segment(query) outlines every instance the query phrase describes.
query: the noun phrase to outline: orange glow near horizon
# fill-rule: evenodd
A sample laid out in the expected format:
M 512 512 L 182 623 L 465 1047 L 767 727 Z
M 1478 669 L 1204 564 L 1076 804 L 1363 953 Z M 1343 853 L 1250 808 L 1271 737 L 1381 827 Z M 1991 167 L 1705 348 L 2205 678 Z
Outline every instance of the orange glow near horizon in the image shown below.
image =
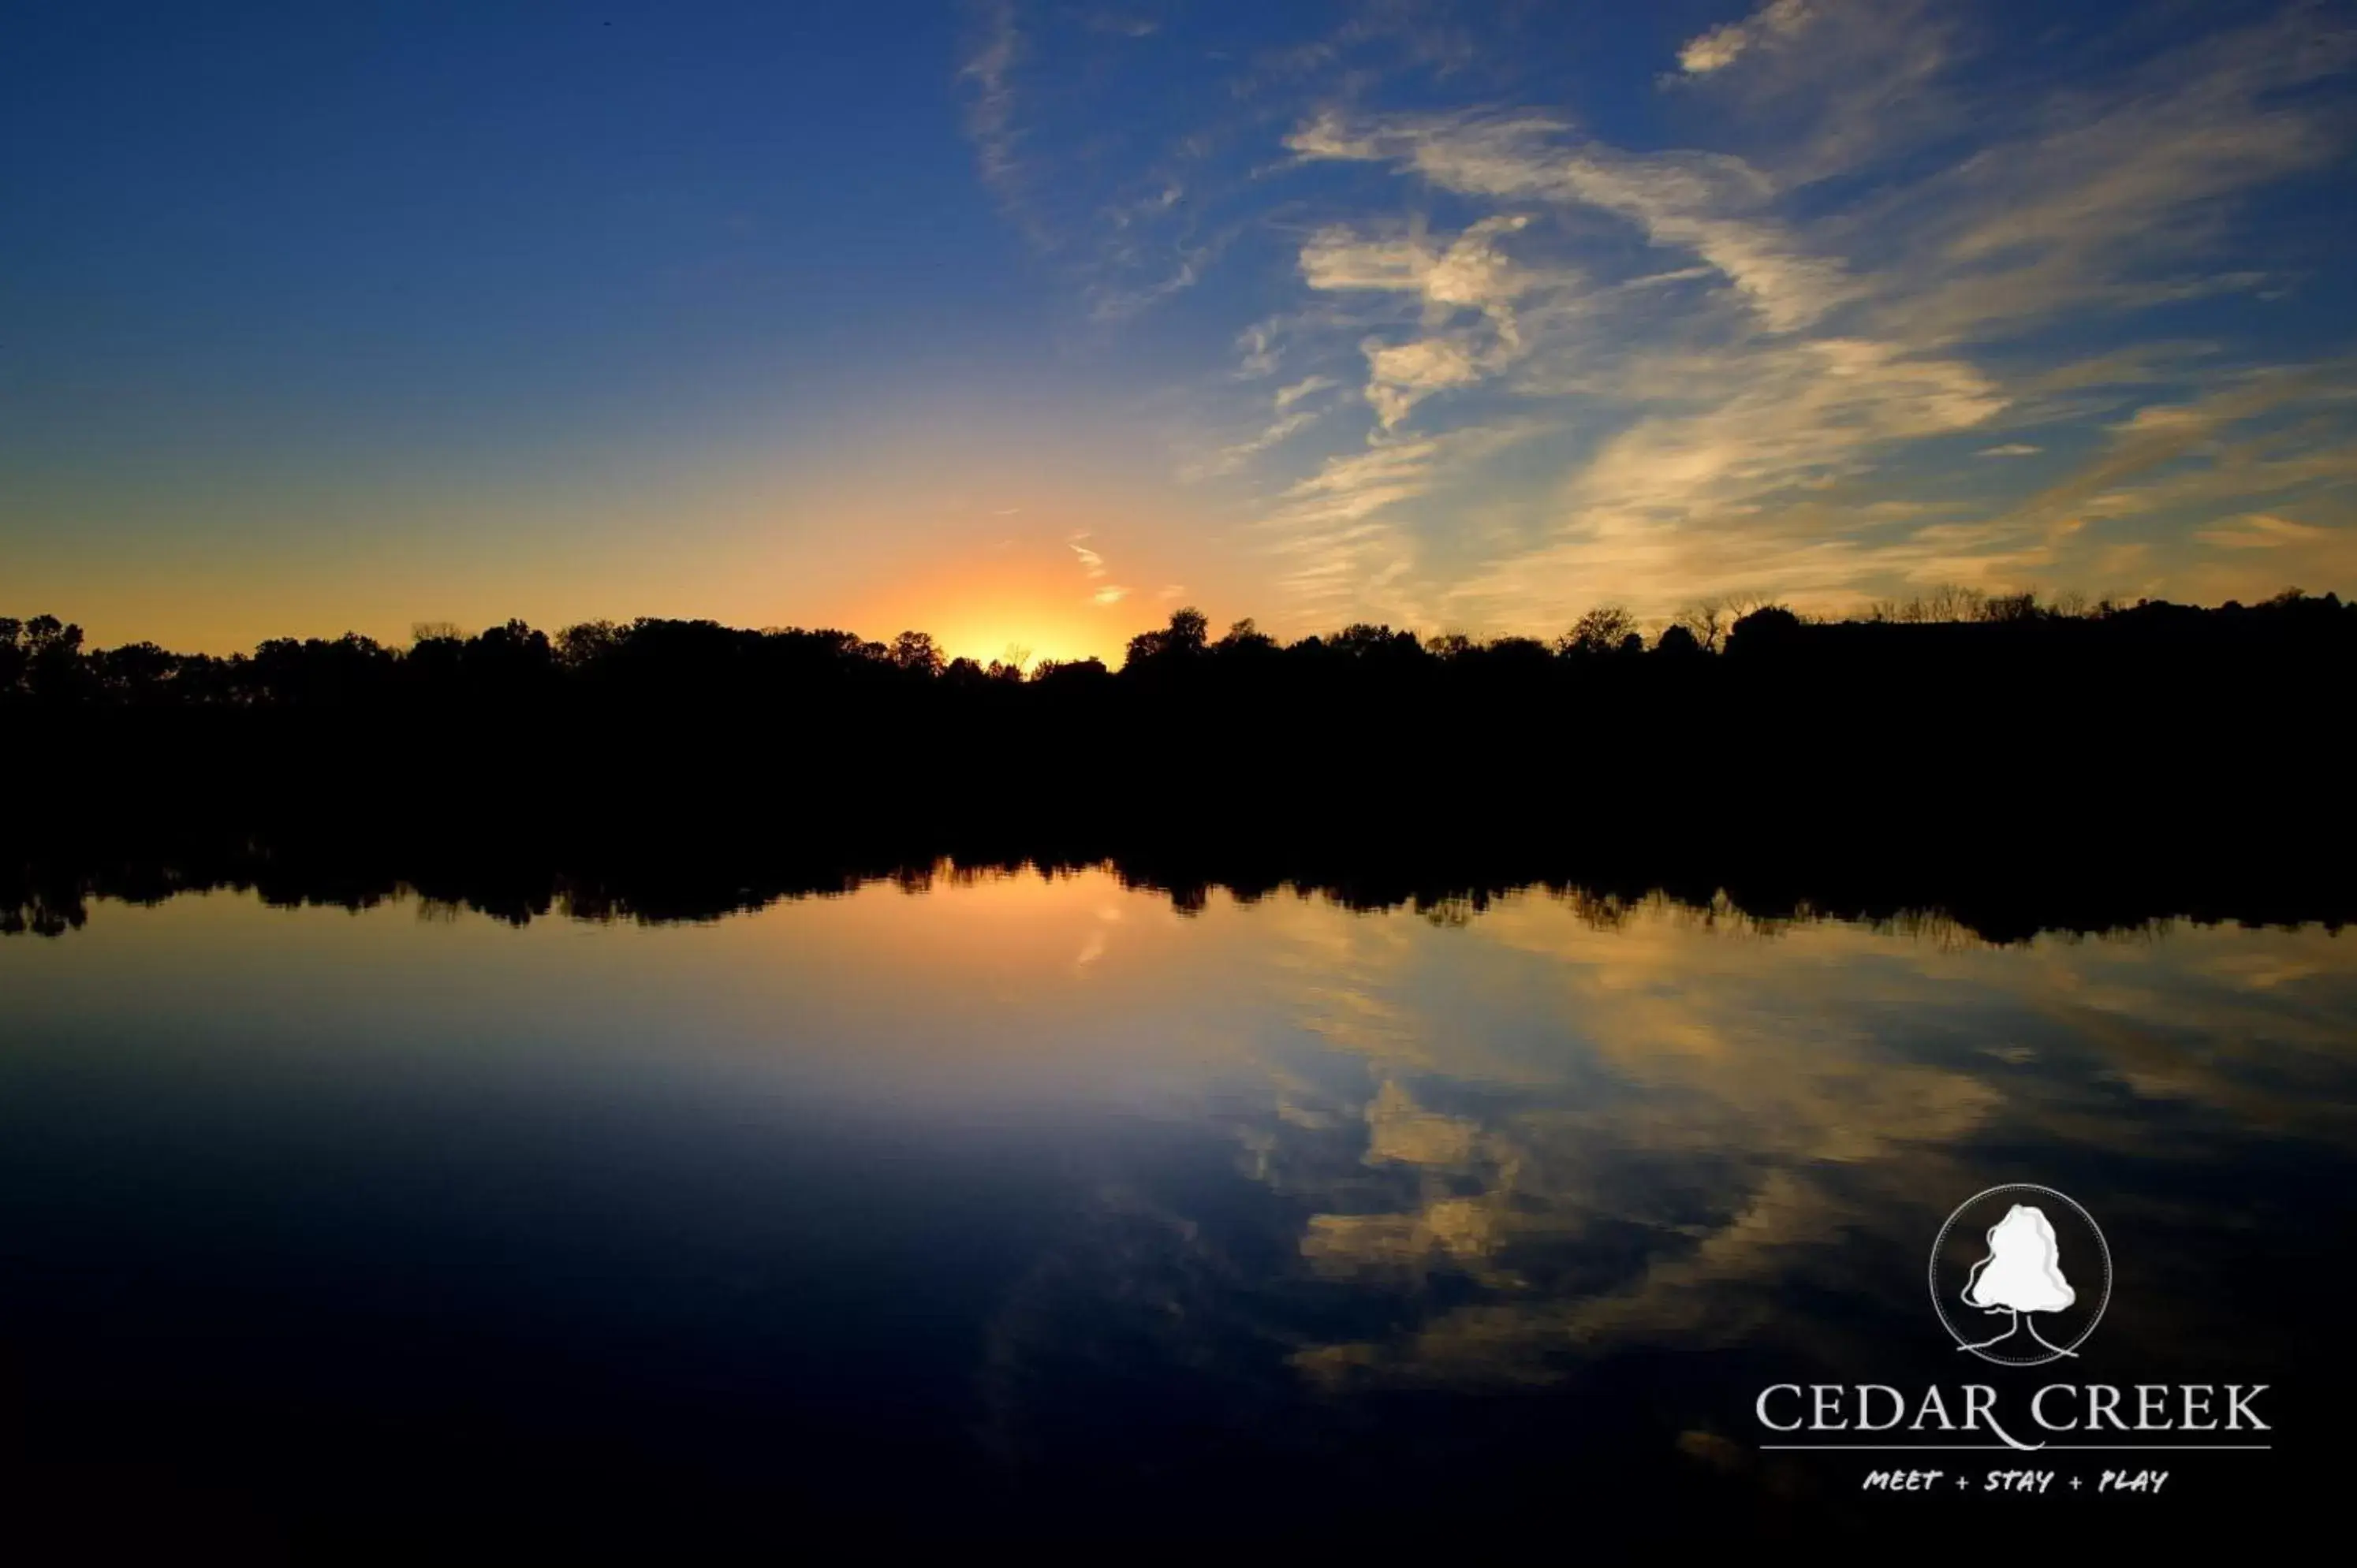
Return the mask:
M 1020 646 L 1036 660 L 1097 658 L 1117 667 L 1128 639 L 1188 602 L 1271 618 L 1273 606 L 1254 603 L 1196 499 L 1140 478 L 1153 464 L 1108 439 L 1095 451 L 1049 450 L 1019 430 L 990 444 L 942 440 L 926 448 L 852 446 L 830 452 L 826 467 L 785 469 L 776 453 L 737 454 L 693 469 L 697 489 L 682 502 L 676 464 L 596 491 L 572 483 L 484 496 L 400 489 L 354 506 L 339 533 L 280 534 L 280 518 L 222 549 L 178 533 L 156 552 L 40 563 L 6 614 L 54 613 L 83 626 L 92 647 L 150 639 L 179 651 L 230 655 L 274 638 L 334 638 L 350 630 L 404 647 L 417 622 L 447 621 L 470 633 L 515 617 L 548 631 L 589 619 L 702 618 L 737 627 L 837 628 L 881 642 L 908 628 L 930 632 L 947 655 L 988 662 Z
M 1044 660 L 1070 660 L 1094 657 L 1117 669 L 1130 638 L 1162 622 L 1191 593 L 1135 542 L 1148 531 L 1131 525 L 1114 537 L 1082 525 L 1095 508 L 1069 506 L 1026 509 L 987 527 L 961 527 L 962 538 L 936 542 L 923 564 L 911 571 L 890 572 L 850 596 L 845 626 L 864 638 L 888 641 L 904 628 L 930 632 L 946 658 L 968 657 L 986 664 L 1015 648 L 1028 651 L 1027 669 Z
M 864 594 L 856 602 L 845 626 L 866 639 L 887 641 L 904 629 L 930 632 L 946 658 L 970 657 L 985 663 L 1003 658 L 1011 645 L 1028 650 L 1029 661 L 1097 657 L 1116 665 L 1127 639 L 1141 628 L 1127 601 L 1101 608 L 1087 602 L 1080 575 L 1067 564 L 1041 560 L 1040 549 L 985 552 L 951 562 L 914 580 L 902 580 Z

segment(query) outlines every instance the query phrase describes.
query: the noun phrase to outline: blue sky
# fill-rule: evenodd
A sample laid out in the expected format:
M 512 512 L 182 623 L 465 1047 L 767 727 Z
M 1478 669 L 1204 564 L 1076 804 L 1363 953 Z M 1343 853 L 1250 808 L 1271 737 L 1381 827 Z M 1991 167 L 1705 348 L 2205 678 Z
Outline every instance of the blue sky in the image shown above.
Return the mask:
M 411 620 L 665 614 L 941 632 L 962 651 L 1105 652 L 1181 599 L 1295 633 L 1361 618 L 1482 632 L 1554 630 L 1602 599 L 1658 619 L 1691 599 L 1760 593 L 1829 610 L 1947 584 L 2201 598 L 2357 585 L 2357 296 L 2341 278 L 2357 224 L 2357 9 L 2349 5 L 2092 6 L 1771 1 L 1764 5 L 1003 4 L 57 7 L 16 21 L 0 86 L 0 576 L 9 611 L 80 618 L 97 638 L 232 648 L 277 632 L 404 636 Z

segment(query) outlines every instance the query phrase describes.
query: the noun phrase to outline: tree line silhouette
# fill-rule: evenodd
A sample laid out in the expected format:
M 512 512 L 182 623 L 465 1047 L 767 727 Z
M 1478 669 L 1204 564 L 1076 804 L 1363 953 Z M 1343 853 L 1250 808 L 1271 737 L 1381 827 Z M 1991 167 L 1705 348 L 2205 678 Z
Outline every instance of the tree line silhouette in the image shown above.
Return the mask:
M 2357 605 L 2291 589 L 2264 603 L 2204 608 L 2159 601 L 2040 603 L 2033 592 L 1992 596 L 1953 586 L 1905 603 L 1883 600 L 1850 619 L 1815 619 L 1759 599 L 1705 600 L 1683 611 L 1649 642 L 1632 614 L 1616 604 L 1591 608 L 1557 639 L 1432 635 L 1364 623 L 1284 644 L 1242 619 L 1215 639 L 1199 609 L 1177 609 L 1166 626 L 1131 638 L 1118 675 L 1095 658 L 1022 665 L 947 656 L 929 633 L 905 630 L 888 644 L 837 629 L 733 628 L 707 620 L 586 621 L 550 634 L 514 618 L 469 636 L 449 622 L 419 622 L 405 650 L 361 635 L 265 640 L 250 655 L 178 654 L 147 641 L 86 650 L 81 628 L 53 617 L 0 618 L 0 714 L 14 718 L 64 707 L 332 710 L 405 703 L 609 706 L 753 702 L 791 721 L 798 704 L 846 696 L 880 707 L 947 696 L 988 704 L 1018 687 L 1058 693 L 1096 688 L 1133 694 L 1189 685 L 1217 689 L 1232 703 L 1299 682 L 1403 690 L 1439 682 L 1462 693 L 1500 686 L 1527 696 L 1536 683 L 1565 693 L 1674 671 L 1690 686 L 1706 679 L 1700 656 L 1806 662 L 1812 680 L 1829 676 L 1834 660 L 1867 671 L 1897 657 L 1921 673 L 1942 667 L 1964 679 L 2029 661 L 2050 668 L 2132 661 L 2151 676 L 2185 675 L 2219 663 L 2345 655 L 2357 638 Z
M 1370 624 L 1283 643 L 1241 620 L 1218 636 L 1193 608 L 1132 639 L 1118 671 L 1092 659 L 1020 667 L 950 658 L 920 631 L 877 643 L 837 630 L 733 628 L 705 620 L 590 621 L 549 634 L 515 620 L 470 635 L 430 625 L 401 650 L 362 637 L 266 642 L 246 656 L 178 655 L 148 642 L 96 650 L 57 617 L 0 620 L 0 727 L 16 805 L 0 816 L 0 861 L 38 851 L 72 865 L 189 862 L 191 844 L 263 844 L 289 863 L 366 865 L 368 879 L 469 884 L 470 867 L 521 864 L 527 883 L 574 875 L 650 888 L 685 865 L 723 884 L 735 863 L 928 864 L 939 856 L 1064 865 L 1111 859 L 1159 886 L 1475 888 L 1548 879 L 1709 891 L 1742 884 L 1765 908 L 1813 903 L 1871 909 L 2006 903 L 2009 886 L 2107 921 L 2198 912 L 2339 918 L 2355 864 L 2337 763 L 2340 711 L 2357 669 L 2357 605 L 2291 591 L 2258 605 L 2084 604 L 1949 592 L 1831 621 L 1760 602 L 1698 605 L 1649 639 L 1625 609 L 1598 607 L 1553 640 L 1433 636 Z M 2036 918 L 2007 907 L 1996 928 Z
M 1674 859 L 1645 868 L 1544 851 L 1486 860 L 1428 853 L 1288 856 L 1252 845 L 1233 853 L 1106 851 L 1077 843 L 1028 854 L 972 850 L 929 858 L 905 843 L 740 843 L 692 851 L 552 859 L 537 846 L 469 844 L 462 854 L 366 830 L 330 835 L 191 834 L 134 853 L 91 852 L 88 842 L 0 857 L 0 936 L 60 937 L 84 927 L 93 899 L 155 905 L 183 894 L 236 889 L 275 908 L 325 907 L 357 912 L 409 897 L 425 918 L 468 911 L 518 927 L 546 918 L 651 925 L 711 921 L 802 898 L 844 895 L 877 883 L 913 892 L 999 876 L 1058 877 L 1102 868 L 1130 888 L 1163 894 L 1183 916 L 1202 911 L 1215 888 L 1247 905 L 1291 892 L 1361 912 L 1408 909 L 1441 924 L 1460 924 L 1509 895 L 1535 891 L 1569 906 L 1590 926 L 1614 928 L 1656 898 L 1714 924 L 1727 919 L 1762 931 L 1824 918 L 2010 944 L 2050 931 L 2085 935 L 2159 929 L 2174 922 L 2343 926 L 2357 908 L 2345 888 L 2284 887 L 2245 878 L 2222 886 L 2190 880 L 2166 861 L 2126 879 L 1987 875 L 1966 862 L 1775 870 Z

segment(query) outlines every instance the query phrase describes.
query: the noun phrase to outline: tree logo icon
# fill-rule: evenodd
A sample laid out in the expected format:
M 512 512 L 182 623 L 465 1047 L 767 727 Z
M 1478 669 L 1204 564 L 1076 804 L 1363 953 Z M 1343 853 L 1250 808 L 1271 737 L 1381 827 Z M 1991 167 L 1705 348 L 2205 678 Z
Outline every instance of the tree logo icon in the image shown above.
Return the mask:
M 2010 1184 L 1988 1188 L 1960 1204 L 1943 1227 L 1932 1251 L 1930 1280 L 1935 1311 L 1960 1348 L 2000 1366 L 2033 1367 L 2076 1355 L 2107 1307 L 2113 1278 L 2108 1246 L 2091 1215 L 2077 1202 L 2053 1188 L 2029 1184 Z

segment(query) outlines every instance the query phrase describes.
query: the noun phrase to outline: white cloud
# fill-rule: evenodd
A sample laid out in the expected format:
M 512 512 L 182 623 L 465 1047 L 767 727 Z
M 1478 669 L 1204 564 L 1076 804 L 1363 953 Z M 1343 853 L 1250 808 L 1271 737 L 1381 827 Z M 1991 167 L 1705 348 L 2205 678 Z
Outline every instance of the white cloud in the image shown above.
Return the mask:
M 1499 248 L 1498 240 L 1524 227 L 1527 218 L 1510 214 L 1481 220 L 1452 238 L 1438 242 L 1419 229 L 1404 236 L 1372 238 L 1339 226 L 1320 231 L 1303 248 L 1298 258 L 1303 278 L 1312 288 L 1329 293 L 1395 295 L 1415 301 L 1425 326 L 1440 327 L 1469 312 L 1479 316 L 1479 325 L 1394 343 L 1369 338 L 1359 345 L 1370 369 L 1364 394 L 1384 431 L 1399 425 L 1417 402 L 1437 391 L 1474 384 L 1513 361 L 1523 347 L 1514 302 L 1537 289 L 1563 287 L 1568 279 L 1538 275 L 1513 264 Z
M 1499 248 L 1498 240 L 1526 226 L 1528 217 L 1510 214 L 1482 220 L 1445 243 L 1437 243 L 1422 231 L 1394 239 L 1367 239 L 1340 225 L 1320 231 L 1302 250 L 1299 260 L 1304 277 L 1314 289 L 1399 291 L 1417 294 L 1434 306 L 1474 308 L 1498 321 L 1511 320 L 1511 303 L 1529 284 Z
M 1768 177 L 1738 157 L 1706 153 L 1626 154 L 1593 142 L 1565 144 L 1566 126 L 1542 117 L 1403 121 L 1353 139 L 1293 137 L 1290 144 L 1308 156 L 1391 162 L 1446 189 L 1464 195 L 1599 209 L 1631 221 L 1656 245 L 1688 250 L 1718 271 L 1754 305 L 1771 329 L 1788 330 L 1807 325 L 1857 292 L 1835 259 L 1812 254 L 1762 211 L 1776 191 Z M 1304 271 L 1313 286 L 1422 287 L 1430 292 L 1417 251 L 1395 247 L 1388 255 L 1353 247 L 1342 253 L 1361 269 L 1351 273 L 1316 248 L 1304 253 Z M 1480 301 L 1499 297 L 1499 277 L 1512 273 L 1487 255 L 1451 268 L 1448 285 Z M 1487 251 L 1490 234 L 1523 226 L 1527 218 L 1508 214 L 1472 229 Z
M 1735 61 L 1749 45 L 1749 34 L 1741 24 L 1726 24 L 1716 27 L 1688 42 L 1680 51 L 1678 58 L 1681 69 L 1689 74 L 1704 74 L 1720 70 Z
M 1803 29 L 1815 14 L 1808 0 L 1770 0 L 1745 21 L 1719 25 L 1691 40 L 1678 52 L 1680 69 L 1690 76 L 1704 75 L 1726 69 L 1759 44 L 1789 38 Z
M 1370 343 L 1366 348 L 1370 374 L 1366 396 L 1377 413 L 1380 425 L 1387 432 L 1403 421 L 1417 402 L 1436 392 L 1471 384 L 1482 377 L 1481 359 L 1459 338 L 1432 338 L 1390 346 Z
M 1114 165 L 1085 149 L 1119 115 L 1098 113 L 1073 87 L 1058 52 L 1078 33 L 1119 38 L 1131 54 L 1155 29 L 1097 26 L 1090 16 L 1010 0 L 976 0 L 974 37 L 957 75 L 965 103 L 964 132 L 974 148 L 978 171 L 1009 222 L 1071 282 L 1093 322 L 1113 328 L 1196 285 L 1236 235 L 1236 229 L 1201 226 L 1199 210 L 1211 199 L 1190 175 L 1200 151 L 1181 144 L 1141 166 Z
M 1931 574 L 1999 583 L 2116 546 L 2075 537 L 2088 516 L 2152 513 L 2205 482 L 2222 500 L 2238 485 L 2329 483 L 2308 435 L 2302 456 L 2163 473 L 2168 494 L 2122 487 L 2167 462 L 2179 465 L 2245 417 L 2148 415 L 2084 470 L 2020 507 L 1975 505 L 1964 489 L 1909 494 L 1911 444 L 1984 426 L 2001 413 L 2014 429 L 2150 393 L 2142 366 L 2100 394 L 2093 360 L 2076 394 L 2041 367 L 2002 374 L 1983 367 L 1979 343 L 2038 331 L 2062 312 L 2128 312 L 2213 290 L 2256 287 L 2267 274 L 2193 272 L 2222 231 L 2221 199 L 2313 164 L 2347 142 L 2348 126 L 2310 102 L 2267 102 L 2266 93 L 2345 68 L 2353 51 L 2345 38 L 2305 36 L 2296 20 L 2211 38 L 2108 84 L 1994 115 L 1964 156 L 1874 186 L 1862 202 L 1804 205 L 1770 167 L 1716 152 L 1627 153 L 1577 134 L 1561 118 L 1530 115 L 1318 116 L 1298 124 L 1287 145 L 1302 159 L 1379 162 L 1455 197 L 1496 204 L 1491 233 L 1532 237 L 1535 213 L 1608 214 L 1710 269 L 1740 315 L 1695 310 L 1686 265 L 1548 293 L 1530 282 L 1567 271 L 1534 252 L 1481 272 L 1463 295 L 1514 328 L 1505 356 L 1434 314 L 1434 241 L 1322 231 L 1302 257 L 1313 287 L 1395 291 L 1424 301 L 1426 331 L 1364 349 L 1378 429 L 1394 429 L 1436 392 L 1470 387 L 1511 360 L 1516 394 L 1569 399 L 1620 424 L 1601 434 L 1491 559 L 1442 590 L 1450 611 L 1491 626 L 1532 627 L 1606 593 L 1658 612 L 1697 592 L 1760 587 L 1822 600 Z M 1857 48 L 1884 48 L 1896 76 L 1929 70 L 1943 56 L 1900 27 L 1850 28 L 1843 48 L 1779 51 L 1773 85 L 1797 92 L 1821 52 L 1858 76 Z M 1724 69 L 1746 51 L 1797 35 L 1817 10 L 1774 5 L 1690 45 L 1697 74 Z M 1856 126 L 1815 126 L 1805 179 L 1830 172 L 1825 157 L 1883 156 Z M 1413 537 L 1418 496 L 1386 499 L 1396 532 Z M 1881 98 L 1855 97 L 1844 107 L 1879 117 L 1911 112 Z M 1979 449 L 1988 456 L 2032 456 L 2045 443 L 2018 439 Z M 2222 548 L 2255 550 L 2266 531 L 2244 525 Z M 2200 373 L 2181 357 L 2167 374 Z
M 1960 360 L 1910 356 L 1894 346 L 1864 340 L 1832 338 L 1760 345 L 1732 358 L 1700 352 L 1681 364 L 1655 363 L 1649 374 L 1692 392 L 1715 382 L 1727 390 L 1709 405 L 1643 418 L 1607 442 L 1561 486 L 1554 510 L 1562 520 L 1550 542 L 1501 559 L 1452 589 L 1451 603 L 1491 622 L 1538 628 L 1561 618 L 1561 607 L 1610 596 L 1654 616 L 1697 594 L 1758 591 L 1820 596 L 1953 546 L 1927 539 L 1871 551 L 1856 535 L 1863 528 L 1923 517 L 1922 503 L 1869 511 L 1849 499 L 1888 444 L 1970 429 L 2004 410 L 2004 396 L 1986 375 Z
M 2322 542 L 2331 536 L 2331 531 L 2266 513 L 2245 513 L 2233 523 L 2202 531 L 2195 537 L 2215 547 L 2228 549 L 2276 549 L 2290 545 Z
M 1361 454 L 1327 459 L 1318 473 L 1293 485 L 1285 493 L 1295 519 L 1353 522 L 1382 508 L 1420 495 L 1441 446 L 1437 440 L 1426 440 L 1377 446 Z
M 1375 586 L 1399 584 L 1415 563 L 1409 536 L 1387 526 L 1377 514 L 1424 494 L 1430 487 L 1443 448 L 1437 441 L 1425 440 L 1379 446 L 1357 454 L 1328 458 L 1316 473 L 1290 486 L 1264 522 L 1280 565 L 1280 584 L 1300 606 L 1326 613 L 1365 598 Z
M 1435 35 L 1375 67 L 1361 48 L 1383 25 L 1364 16 L 1311 45 L 1243 68 L 1226 120 L 1131 170 L 1086 209 L 1113 232 L 1126 293 L 1090 292 L 1095 306 L 1189 285 L 1216 246 L 1168 228 L 1222 198 L 1191 150 L 1223 138 L 1260 162 L 1225 195 L 1256 209 L 1230 256 L 1282 254 L 1295 287 L 1235 336 L 1235 371 L 1211 382 L 1219 412 L 1190 422 L 1189 476 L 1238 476 L 1300 616 L 1399 618 L 1434 608 L 1480 630 L 1540 630 L 1601 596 L 1657 615 L 1695 594 L 1765 588 L 1828 609 L 1940 576 L 2007 587 L 2034 574 L 2136 572 L 2139 581 L 2242 563 L 2255 572 L 2337 560 L 2357 505 L 2357 369 L 2334 360 L 2302 376 L 2252 377 L 2282 350 L 2232 326 L 2276 297 L 2312 312 L 2328 258 L 2252 243 L 2246 197 L 2290 176 L 2330 177 L 2357 119 L 2324 83 L 2357 60 L 2357 32 L 2326 8 L 2298 5 L 2159 48 L 2156 33 L 2031 43 L 1930 0 L 1772 0 L 1685 39 L 1671 78 L 1704 145 L 1622 147 L 1580 108 L 1430 107 L 1464 83 L 1511 79 L 1513 61 L 1480 59 Z M 1050 137 L 1017 140 L 1013 75 L 1052 23 L 1005 13 L 968 68 L 976 144 L 1044 205 Z M 1536 448 L 1491 475 L 1475 456 L 1527 437 Z M 1390 71 L 1415 71 L 1415 113 L 1397 113 Z M 2141 314 L 2198 299 L 2216 303 L 2168 322 Z
M 1093 536 L 1084 530 L 1072 535 L 1067 541 L 1068 547 L 1074 554 L 1087 581 L 1103 584 L 1089 594 L 1087 602 L 1100 607 L 1113 605 L 1124 599 L 1131 592 L 1127 587 L 1103 582 L 1109 575 L 1109 568 L 1102 553 L 1082 542 Z
M 1279 389 L 1274 399 L 1274 409 L 1281 414 L 1304 399 L 1335 387 L 1338 383 L 1333 378 L 1322 375 L 1312 375 Z
M 1540 427 L 1524 422 L 1461 428 L 1433 437 L 1379 437 L 1363 450 L 1328 456 L 1315 471 L 1286 487 L 1256 525 L 1279 564 L 1279 585 L 1307 614 L 1324 618 L 1364 615 L 1406 626 L 1432 625 L 1437 604 L 1420 573 L 1421 553 L 1415 533 L 1396 521 L 1399 511 L 1429 495 L 1445 481 L 1478 471 L 1509 446 L 1539 434 Z
M 1250 461 L 1318 422 L 1320 413 L 1311 410 L 1297 410 L 1280 415 L 1255 435 L 1217 449 L 1207 457 L 1188 461 L 1179 467 L 1180 478 L 1194 480 L 1232 474 L 1245 467 Z
M 1327 159 L 1370 160 L 1382 156 L 1374 140 L 1348 132 L 1340 115 L 1326 110 L 1294 129 L 1285 139 L 1285 145 L 1297 156 L 1307 160 Z
M 1241 351 L 1236 377 L 1246 380 L 1258 379 L 1274 374 L 1280 361 L 1281 350 L 1277 346 L 1275 323 L 1262 322 L 1246 328 L 1238 338 L 1236 346 Z
M 1012 78 L 1022 45 L 1012 0 L 1002 0 L 987 13 L 987 22 L 977 48 L 960 69 L 960 79 L 968 84 L 971 94 L 964 128 L 974 144 L 982 177 L 1037 241 L 1040 238 L 1034 223 L 1016 208 L 1019 177 L 1017 152 L 1020 134 L 1015 123 L 1016 99 Z

